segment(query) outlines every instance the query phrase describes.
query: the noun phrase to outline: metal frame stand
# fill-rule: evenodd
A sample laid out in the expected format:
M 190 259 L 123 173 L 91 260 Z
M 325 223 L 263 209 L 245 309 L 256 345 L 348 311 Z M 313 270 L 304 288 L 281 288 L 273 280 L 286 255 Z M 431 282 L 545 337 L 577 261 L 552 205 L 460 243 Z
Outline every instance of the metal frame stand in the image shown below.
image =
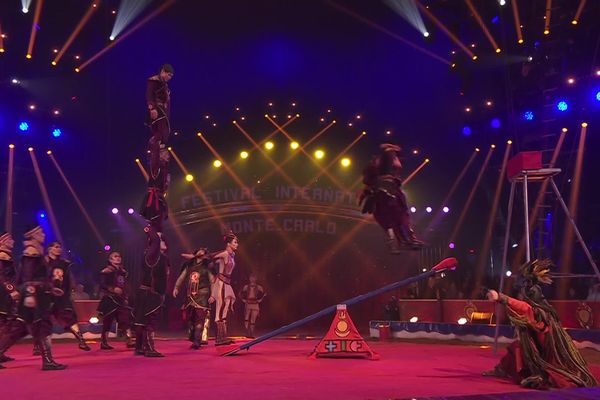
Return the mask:
M 600 282 L 600 272 L 590 253 L 572 216 L 557 186 L 554 181 L 553 177 L 561 172 L 561 168 L 546 168 L 536 170 L 524 170 L 510 179 L 511 185 L 508 206 L 506 232 L 505 232 L 501 274 L 498 292 L 501 293 L 504 288 L 504 280 L 507 267 L 508 249 L 508 244 L 510 233 L 512 214 L 514 204 L 515 190 L 516 185 L 519 181 L 523 183 L 523 194 L 524 206 L 526 262 L 531 261 L 530 235 L 529 226 L 528 191 L 528 182 L 541 182 L 549 180 L 553 190 L 565 214 L 568 219 L 581 246 L 594 272 Z M 499 328 L 498 318 L 496 318 L 496 325 L 494 339 L 494 352 L 497 351 Z M 499 316 L 500 304 L 496 304 L 496 316 Z

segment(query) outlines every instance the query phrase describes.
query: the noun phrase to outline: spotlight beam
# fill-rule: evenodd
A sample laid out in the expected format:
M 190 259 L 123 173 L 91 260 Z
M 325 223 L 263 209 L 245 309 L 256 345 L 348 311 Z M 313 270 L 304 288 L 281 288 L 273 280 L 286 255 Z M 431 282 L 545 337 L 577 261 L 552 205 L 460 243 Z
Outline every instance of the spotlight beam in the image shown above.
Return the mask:
M 136 159 L 135 161 L 141 173 L 146 181 L 147 183 L 149 180 L 149 175 L 144 167 L 141 163 L 139 159 Z
M 308 146 L 324 133 L 337 122 L 334 120 L 310 138 L 306 143 L 302 144 L 299 148 L 305 149 Z M 296 156 L 297 152 L 297 151 L 291 154 L 282 161 L 279 165 L 282 167 L 284 166 Z M 260 181 L 266 181 L 274 172 L 274 170 L 270 170 Z M 282 124 L 280 128 L 285 128 L 286 124 Z M 279 133 L 279 128 L 274 131 Z
M 327 3 L 337 9 L 354 18 L 375 29 L 388 35 L 410 47 L 443 63 L 447 65 L 452 65 L 451 61 L 447 60 L 432 52 L 412 42 L 389 30 L 364 17 L 333 1 L 328 0 Z
M 576 221 L 578 210 L 578 206 L 580 191 L 584 152 L 587 129 L 587 124 L 581 127 L 575 166 L 569 198 L 569 203 L 568 210 L 572 219 Z M 565 273 L 570 272 L 572 259 L 574 239 L 574 233 L 573 228 L 570 224 L 566 224 L 563 237 L 561 253 L 562 257 L 561 264 L 561 273 Z M 559 286 L 559 296 L 565 299 L 569 286 L 569 280 L 562 280 Z
M 476 57 L 473 52 L 472 52 L 460 41 L 456 35 L 455 35 L 438 19 L 425 7 L 417 0 L 416 3 L 420 10 L 441 30 L 472 59 L 476 59 Z
M 37 32 L 37 28 L 39 21 L 43 4 L 43 0 L 37 0 L 36 5 L 31 31 L 30 37 L 27 54 L 27 58 L 31 58 L 33 53 L 33 49 L 35 42 Z
M 507 143 L 503 159 L 501 168 L 496 185 L 493 201 L 487 223 L 482 246 L 482 249 L 479 254 L 477 266 L 475 272 L 475 285 L 472 292 L 472 297 L 476 296 L 483 278 L 484 274 L 485 265 L 488 259 L 488 254 L 490 249 L 494 224 L 505 178 L 506 167 L 512 146 L 511 143 Z
M 450 189 L 448 193 L 441 204 L 438 208 L 434 217 L 428 225 L 425 231 L 426 233 L 430 232 L 430 229 L 438 223 L 441 218 L 443 212 L 442 207 L 448 204 L 449 201 L 452 197 L 459 185 L 462 181 L 467 171 L 479 152 L 474 151 L 463 168 L 459 175 L 454 182 Z
M 113 39 L 119 35 L 127 25 L 137 17 L 149 4 L 153 0 L 125 0 L 120 2 L 118 13 L 115 20 L 110 36 Z
M 499 49 L 499 48 L 497 44 L 492 35 L 485 24 L 477 10 L 474 6 L 471 0 L 465 0 L 465 2 L 483 31 L 486 36 L 491 44 L 493 48 L 497 53 Z
M 0 25 L 0 53 L 4 53 L 5 52 L 4 45 L 4 32 L 3 34 L 1 23 Z
M 542 32 L 546 35 L 550 33 L 550 23 L 552 7 L 552 0 L 547 0 L 546 3 L 545 25 L 544 32 Z
M 404 185 L 408 184 L 421 169 L 422 169 L 430 162 L 429 159 L 426 159 L 422 161 L 420 165 L 403 180 L 402 183 Z
M 150 14 L 136 24 L 129 30 L 114 41 L 112 42 L 89 59 L 76 68 L 76 71 L 79 72 L 95 61 L 123 40 L 136 31 L 142 26 L 157 16 L 175 3 L 176 0 L 168 0 Z
M 459 219 L 452 232 L 450 236 L 449 242 L 454 242 L 457 234 L 462 226 L 466 214 L 469 209 L 474 197 L 476 191 L 479 185 L 481 180 L 490 160 L 494 150 L 491 146 L 488 152 L 476 179 L 470 192 L 467 200 L 462 209 Z M 448 254 L 448 249 L 446 249 L 444 254 Z
M 6 204 L 5 223 L 5 230 L 10 233 L 12 229 L 13 205 L 14 167 L 14 145 L 10 144 L 9 147 L 9 152 L 7 182 Z
M 519 45 L 523 43 L 523 37 L 521 27 L 520 18 L 518 8 L 518 1 L 516 0 L 512 0 L 511 3 L 514 18 L 516 31 Z
M 580 0 L 580 2 L 574 17 L 572 22 L 572 24 L 574 20 L 575 25 L 577 23 L 578 23 L 580 17 L 585 6 L 587 0 Z
M 419 12 L 414 0 L 384 0 L 385 3 L 397 13 L 401 16 L 411 25 L 421 33 L 425 34 L 427 31 L 422 18 Z
M 100 0 L 93 0 L 92 3 L 73 31 L 69 36 L 56 56 L 51 64 L 55 65 L 57 64 L 71 45 L 74 40 L 91 17 L 93 13 L 97 8 L 99 4 Z
M 33 166 L 45 207 L 46 207 L 52 228 L 58 240 L 65 245 L 62 237 L 50 199 L 44 182 L 34 150 L 29 151 Z
M 74 199 L 89 225 L 97 239 L 101 248 L 106 242 L 100 233 L 97 227 L 92 220 L 89 214 L 83 205 L 77 194 L 64 173 L 63 169 L 60 166 L 52 153 L 50 153 L 49 156 L 54 165 Z

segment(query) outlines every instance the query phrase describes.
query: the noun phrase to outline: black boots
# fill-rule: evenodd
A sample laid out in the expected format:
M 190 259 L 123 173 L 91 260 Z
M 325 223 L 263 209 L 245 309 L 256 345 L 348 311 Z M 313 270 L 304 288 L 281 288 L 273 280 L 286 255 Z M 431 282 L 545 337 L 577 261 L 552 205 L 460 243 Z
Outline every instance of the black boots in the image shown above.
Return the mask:
M 233 340 L 229 339 L 227 336 L 227 325 L 226 321 L 216 321 L 216 329 L 217 327 L 216 340 L 215 345 L 219 346 L 220 345 L 228 345 L 233 343 Z
M 159 352 L 155 349 L 154 342 L 154 332 L 147 329 L 145 329 L 144 332 L 144 339 L 146 347 L 146 351 L 144 352 L 144 356 L 147 357 L 164 357 L 164 355 Z
M 387 248 L 391 255 L 392 254 L 397 254 L 401 253 L 401 250 L 397 240 L 393 229 L 390 228 L 386 230 L 386 239 L 385 243 Z
M 126 348 L 134 348 L 135 346 L 135 342 L 131 329 L 126 329 L 125 333 L 126 339 Z
M 108 342 L 108 336 L 109 332 L 107 331 L 102 331 L 101 336 L 101 340 L 100 349 L 103 350 L 111 350 L 115 348 L 111 346 L 110 346 Z
M 141 355 L 143 356 L 145 352 L 144 335 L 144 327 L 139 325 L 135 327 L 136 329 L 136 335 L 135 346 L 134 355 Z
M 70 327 L 70 331 L 75 337 L 78 341 L 78 346 L 81 350 L 86 351 L 91 351 L 91 348 L 87 344 L 84 339 L 82 334 L 77 325 Z
M 196 350 L 200 349 L 202 340 L 202 337 L 204 325 L 204 321 L 201 323 L 196 324 L 193 328 L 190 329 L 194 332 L 193 333 L 192 344 L 190 348 Z
M 39 340 L 39 347 L 41 351 L 42 355 L 42 370 L 62 370 L 68 367 L 66 365 L 60 364 L 55 362 L 52 356 L 50 338 L 48 337 Z

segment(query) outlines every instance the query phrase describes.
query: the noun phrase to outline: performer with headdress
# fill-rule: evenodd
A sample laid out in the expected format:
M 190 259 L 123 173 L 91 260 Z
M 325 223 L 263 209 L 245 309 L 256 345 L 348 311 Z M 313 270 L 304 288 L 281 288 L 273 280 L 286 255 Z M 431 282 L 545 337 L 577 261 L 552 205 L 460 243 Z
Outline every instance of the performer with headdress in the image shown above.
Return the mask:
M 254 338 L 254 331 L 257 319 L 260 313 L 260 304 L 263 300 L 266 294 L 262 286 L 257 283 L 257 277 L 253 272 L 249 277 L 249 283 L 243 287 L 239 294 L 240 298 L 245 305 L 244 321 L 246 332 L 246 336 L 250 338 Z
M 113 251 L 109 254 L 107 266 L 100 271 L 100 285 L 103 295 L 98 307 L 98 314 L 102 319 L 101 350 L 111 350 L 114 348 L 108 344 L 108 336 L 113 322 L 116 320 L 118 324 L 118 328 L 121 332 L 125 332 L 126 340 L 126 346 L 129 348 L 134 347 L 134 343 L 131 330 L 131 321 L 133 317 L 132 310 L 128 302 L 127 284 L 128 272 L 123 265 L 121 254 L 117 251 Z
M 157 231 L 154 226 L 148 226 L 143 229 L 147 235 L 147 245 L 144 256 L 144 261 L 142 267 L 142 278 L 141 283 L 136 293 L 134 312 L 134 324 L 136 331 L 136 339 L 135 354 L 150 357 L 165 357 L 155 349 L 154 338 L 156 326 L 164 301 L 168 275 L 170 265 L 167 254 L 167 243 L 162 233 Z
M 362 213 L 372 213 L 377 223 L 385 230 L 387 237 L 386 243 L 391 253 L 397 253 L 401 251 L 401 246 L 416 249 L 422 247 L 423 243 L 416 238 L 410 224 L 409 212 L 405 195 L 402 190 L 402 181 L 400 174 L 402 167 L 398 154 L 401 148 L 396 145 L 385 143 L 380 146 L 381 154 L 373 159 L 363 171 L 363 182 L 365 186 L 360 197 L 362 205 Z
M 597 385 L 597 381 L 588 369 L 585 361 L 569 336 L 561 326 L 557 312 L 548 302 L 542 292 L 541 284 L 551 284 L 550 269 L 552 265 L 551 260 L 535 260 L 525 264 L 521 269 L 522 280 L 520 292 L 521 301 L 490 289 L 487 298 L 504 304 L 511 322 L 515 327 L 518 339 L 509 346 L 507 353 L 493 370 L 485 372 L 483 374 L 509 378 L 522 386 L 538 389 L 580 387 L 591 387 Z
M 24 248 L 21 263 L 16 282 L 20 292 L 20 298 L 17 318 L 9 323 L 0 337 L 0 358 L 14 344 L 29 333 L 33 336 L 34 342 L 41 350 L 43 370 L 58 370 L 65 369 L 66 365 L 59 364 L 54 361 L 52 354 L 50 336 L 52 332 L 51 312 L 52 300 L 52 287 L 44 260 L 44 250 L 43 243 L 45 239 L 45 234 L 40 226 L 36 226 L 25 233 Z
M 14 263 L 12 254 L 14 243 L 12 236 L 9 232 L 4 232 L 0 234 L 0 337 L 4 335 L 6 330 L 17 317 L 17 307 L 20 296 L 16 286 L 16 269 Z M 1 353 L 0 358 L 0 363 L 14 360 L 14 359 Z M 4 367 L 0 364 L 0 369 Z
M 181 254 L 187 260 L 182 266 L 180 274 L 175 284 L 172 296 L 176 298 L 184 282 L 187 282 L 187 294 L 182 309 L 184 313 L 184 317 L 187 322 L 192 343 L 191 348 L 196 350 L 199 349 L 202 343 L 202 337 L 205 323 L 210 305 L 216 300 L 211 295 L 211 283 L 214 279 L 214 274 L 209 270 L 210 263 L 210 259 L 206 248 L 200 248 L 192 254 Z
M 215 322 L 217 331 L 216 336 L 216 345 L 222 345 L 231 344 L 232 340 L 228 339 L 227 334 L 227 318 L 229 311 L 233 309 L 233 305 L 236 298 L 231 283 L 231 275 L 235 267 L 235 252 L 238 247 L 238 240 L 235 234 L 230 230 L 224 237 L 224 241 L 226 246 L 225 250 L 215 255 L 214 260 L 217 274 L 214 280 L 211 293 L 216 300 Z
M 71 293 L 75 286 L 75 280 L 71 269 L 73 264 L 61 257 L 63 250 L 62 245 L 59 241 L 54 241 L 47 247 L 46 265 L 50 278 L 53 304 L 52 307 L 52 315 L 57 323 L 74 335 L 78 342 L 78 345 L 81 350 L 90 351 L 91 349 L 86 343 L 80 330 L 77 317 L 71 299 Z

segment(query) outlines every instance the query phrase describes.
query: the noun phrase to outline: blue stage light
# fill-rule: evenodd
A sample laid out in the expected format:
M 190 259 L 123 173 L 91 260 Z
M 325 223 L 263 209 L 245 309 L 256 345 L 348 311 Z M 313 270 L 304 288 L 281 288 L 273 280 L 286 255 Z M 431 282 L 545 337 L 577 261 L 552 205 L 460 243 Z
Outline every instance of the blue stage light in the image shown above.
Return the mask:
M 468 126 L 464 126 L 462 130 L 463 135 L 467 136 L 471 135 L 472 131 L 471 133 L 471 128 Z
M 19 130 L 20 130 L 24 132 L 28 130 L 29 128 L 29 124 L 27 122 L 23 121 L 19 123 Z
M 44 217 L 45 219 L 46 215 L 44 212 L 41 212 L 37 215 L 39 215 L 39 218 L 43 219 Z
M 534 113 L 531 111 L 527 111 L 523 113 L 523 118 L 528 121 L 532 121 L 534 118 Z
M 53 129 L 52 133 L 53 137 L 57 138 L 61 136 L 62 134 L 62 133 L 61 129 L 57 128 Z
M 497 15 L 493 17 L 491 21 L 491 22 L 495 24 L 499 22 L 499 15 L 498 17 Z
M 495 118 L 493 119 L 492 119 L 490 124 L 492 128 L 497 129 L 499 129 L 501 126 L 501 120 L 499 118 Z
M 600 91 L 597 92 L 595 97 L 597 101 L 600 101 Z
M 566 111 L 568 108 L 568 103 L 566 101 L 562 100 L 557 103 L 557 109 L 562 112 Z

